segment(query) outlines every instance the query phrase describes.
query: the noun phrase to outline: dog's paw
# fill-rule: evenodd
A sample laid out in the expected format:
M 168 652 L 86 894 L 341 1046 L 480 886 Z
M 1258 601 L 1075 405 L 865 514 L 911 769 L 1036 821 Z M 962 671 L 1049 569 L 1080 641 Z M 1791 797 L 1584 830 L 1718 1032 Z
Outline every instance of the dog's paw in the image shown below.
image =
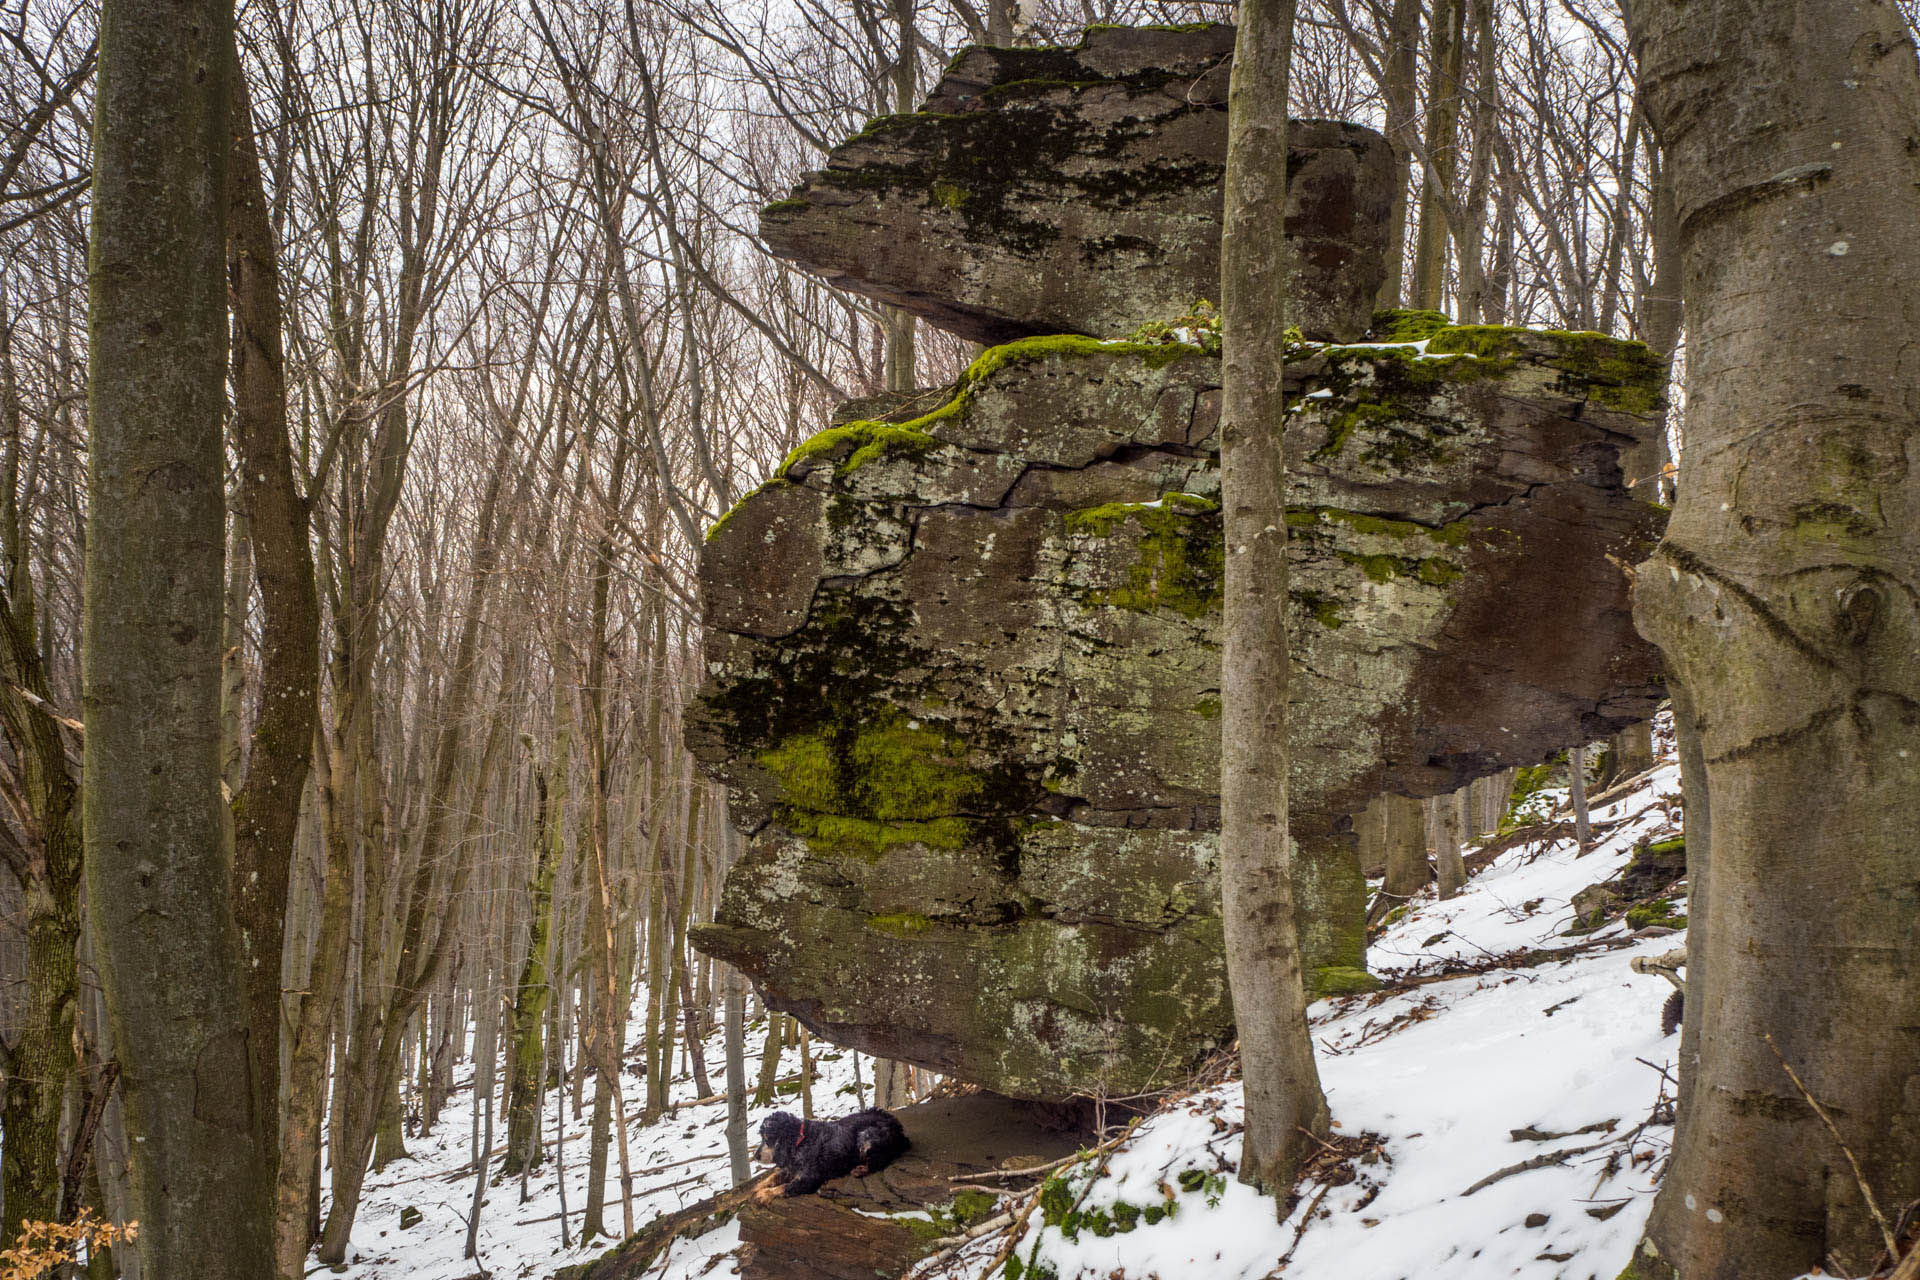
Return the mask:
M 766 1204 L 782 1195 L 781 1187 L 771 1183 L 755 1190 L 752 1197 L 757 1203 Z
M 868 1176 L 870 1172 L 869 1168 L 865 1163 L 857 1166 L 850 1171 L 848 1176 L 858 1178 L 862 1178 Z

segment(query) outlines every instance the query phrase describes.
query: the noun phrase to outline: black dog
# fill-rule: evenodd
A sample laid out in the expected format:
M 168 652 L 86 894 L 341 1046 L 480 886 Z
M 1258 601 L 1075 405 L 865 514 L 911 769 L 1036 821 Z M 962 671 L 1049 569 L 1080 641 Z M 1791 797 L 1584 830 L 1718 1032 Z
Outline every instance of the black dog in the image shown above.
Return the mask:
M 760 1195 L 764 1199 L 811 1194 L 827 1181 L 844 1176 L 865 1176 L 886 1167 L 907 1150 L 911 1144 L 898 1120 L 886 1110 L 872 1109 L 834 1120 L 802 1120 L 786 1112 L 775 1112 L 761 1124 L 761 1144 L 755 1158 L 777 1165 L 776 1178 Z

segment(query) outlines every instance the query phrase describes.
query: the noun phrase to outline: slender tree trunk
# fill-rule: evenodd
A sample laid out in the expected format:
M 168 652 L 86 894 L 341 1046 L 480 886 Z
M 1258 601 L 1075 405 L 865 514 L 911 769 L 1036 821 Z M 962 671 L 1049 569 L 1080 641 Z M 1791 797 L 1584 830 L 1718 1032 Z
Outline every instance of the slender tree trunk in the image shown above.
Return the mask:
M 1586 746 L 1571 747 L 1567 755 L 1567 764 L 1569 776 L 1570 801 L 1575 827 L 1576 844 L 1581 851 L 1585 851 L 1591 843 L 1590 822 L 1586 786 L 1587 755 Z
M 748 1157 L 747 1104 L 744 1040 L 745 980 L 732 966 L 726 966 L 723 977 L 725 1011 L 724 1016 L 725 1072 L 728 1110 L 725 1128 L 730 1160 L 730 1168 L 734 1187 L 744 1185 L 752 1176 Z
M 1687 329 L 1687 441 L 1674 512 L 1664 540 L 1635 576 L 1636 623 L 1662 649 L 1673 679 L 1686 770 L 1690 898 L 1683 1096 L 1674 1150 L 1635 1263 L 1641 1276 L 1712 1280 L 1784 1280 L 1836 1259 L 1857 1275 L 1884 1246 L 1859 1186 L 1862 1179 L 1890 1219 L 1920 1195 L 1920 1097 L 1911 1029 L 1920 1026 L 1915 923 L 1920 893 L 1912 804 L 1920 785 L 1920 632 L 1913 599 L 1920 588 L 1920 476 L 1913 470 L 1920 377 L 1902 336 L 1920 321 L 1919 75 L 1911 36 L 1895 6 L 1879 1 L 1637 0 L 1630 12 L 1646 107 L 1674 179 Z M 1838 1143 L 1784 1069 L 1790 1066 L 1834 1120 Z
M 1434 852 L 1438 898 L 1445 900 L 1457 895 L 1464 886 L 1466 875 L 1461 851 L 1462 837 L 1461 809 L 1453 795 L 1434 797 L 1427 802 L 1428 829 Z
M 1239 1035 L 1246 1096 L 1246 1127 L 1239 1177 L 1284 1203 L 1302 1158 L 1330 1120 L 1313 1061 L 1294 912 L 1293 853 L 1289 830 L 1288 645 L 1283 363 L 1285 315 L 1286 102 L 1295 8 L 1293 0 L 1249 0 L 1242 6 L 1230 87 L 1222 279 L 1224 380 L 1221 475 L 1227 554 L 1223 603 L 1221 876 L 1227 964 Z
M 249 99 L 236 46 L 229 74 L 228 287 L 233 317 L 230 359 L 234 392 L 233 435 L 239 460 L 239 502 L 249 530 L 262 605 L 259 716 L 254 726 L 247 775 L 233 797 L 234 856 L 233 891 L 247 973 L 250 1037 L 262 1111 L 268 1118 L 267 1177 L 277 1178 L 279 1152 L 282 952 L 299 816 L 313 754 L 317 715 L 320 610 L 311 546 L 308 506 L 295 484 L 288 431 L 278 244 L 269 214 Z
M 501 1171 L 507 1175 L 536 1167 L 541 1161 L 538 1118 L 544 1063 L 543 1031 L 550 994 L 548 971 L 553 884 L 560 843 L 559 799 L 554 792 L 564 795 L 564 767 L 556 748 L 555 786 L 550 787 L 545 774 L 535 773 L 538 805 L 536 827 L 538 846 L 534 879 L 529 886 L 531 922 L 514 1004 L 515 1054 L 508 1109 L 508 1148 Z
M 1458 139 L 1464 35 L 1464 0 L 1435 0 L 1430 30 L 1430 59 L 1433 67 L 1427 106 L 1427 127 L 1424 144 L 1428 165 L 1424 180 L 1411 289 L 1413 306 L 1425 309 L 1439 309 L 1443 300 L 1449 231 L 1446 210 L 1458 164 Z
M 1375 303 L 1381 310 L 1401 307 L 1406 269 L 1406 244 L 1409 216 L 1412 151 L 1418 137 L 1416 120 L 1418 45 L 1422 14 L 1421 0 L 1394 0 L 1387 35 L 1388 43 L 1383 70 L 1382 92 L 1385 103 L 1384 133 L 1392 148 L 1393 180 L 1386 251 L 1387 273 Z
M 90 273 L 91 437 L 83 649 L 85 870 L 95 957 L 121 1067 L 121 1089 L 133 1142 L 132 1179 L 142 1266 L 151 1276 L 257 1280 L 271 1268 L 270 1212 L 263 1154 L 266 1119 L 257 1103 L 241 942 L 229 891 L 231 870 L 220 788 L 220 697 L 226 327 L 224 209 L 232 13 L 230 0 L 145 4 L 106 0 L 101 13 Z
M 780 1059 L 784 1044 L 784 1016 L 767 1011 L 768 1026 L 762 1049 L 755 1090 L 752 1101 L 755 1108 L 765 1108 L 773 1103 Z M 894 1105 L 892 1093 L 882 1097 L 877 1095 L 875 1105 L 883 1107 Z M 880 1077 L 876 1067 L 876 1081 Z

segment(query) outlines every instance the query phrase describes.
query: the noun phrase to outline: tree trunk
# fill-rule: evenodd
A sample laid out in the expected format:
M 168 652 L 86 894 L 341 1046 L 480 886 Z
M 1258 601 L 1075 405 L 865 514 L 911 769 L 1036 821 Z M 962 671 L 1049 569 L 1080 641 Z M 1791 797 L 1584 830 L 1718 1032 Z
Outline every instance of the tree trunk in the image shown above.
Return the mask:
M 1386 867 L 1386 798 L 1384 794 L 1375 797 L 1364 811 L 1352 819 L 1357 839 L 1359 864 L 1362 874 L 1369 878 L 1384 876 Z
M 1574 820 L 1577 847 L 1584 852 L 1591 843 L 1590 822 L 1586 786 L 1587 756 L 1586 746 L 1572 747 L 1567 754 L 1567 763 L 1569 778 L 1569 800 Z
M 152 1276 L 258 1280 L 272 1266 L 262 1115 L 253 1070 L 242 946 L 230 895 L 231 871 L 220 785 L 220 693 L 226 347 L 224 185 L 232 15 L 231 0 L 155 5 L 106 0 L 101 14 L 90 274 L 92 426 L 82 660 L 86 724 L 83 796 L 86 879 L 96 962 L 122 1069 L 121 1089 L 133 1142 L 132 1177 L 142 1267 Z
M 1460 807 L 1452 795 L 1434 797 L 1426 802 L 1428 831 L 1434 852 L 1438 897 L 1444 900 L 1457 895 L 1465 883 L 1466 875 L 1461 851 L 1462 831 Z
M 1330 1124 L 1308 1037 L 1294 904 L 1292 839 L 1289 833 L 1288 646 L 1283 363 L 1285 322 L 1286 103 L 1295 6 L 1292 0 L 1248 0 L 1242 7 L 1230 84 L 1222 259 L 1223 375 L 1221 478 L 1227 554 L 1223 597 L 1221 878 L 1227 967 L 1239 1034 L 1246 1099 L 1246 1126 L 1239 1177 L 1285 1203 L 1301 1160 Z
M 1423 804 L 1420 800 L 1390 794 L 1382 797 L 1385 814 L 1386 877 L 1382 892 L 1394 898 L 1406 901 L 1422 891 L 1433 877 L 1428 860 Z
M 756 1086 L 752 1101 L 755 1108 L 765 1108 L 773 1103 L 780 1059 L 784 1044 L 783 1035 L 785 1027 L 785 1016 L 768 1011 L 768 1026 L 763 1045 Z M 876 1098 L 876 1106 L 884 1107 L 892 1105 L 892 1100 Z
M 1424 147 L 1427 157 L 1411 286 L 1411 304 L 1418 309 L 1439 309 L 1444 299 L 1445 273 L 1449 235 L 1446 207 L 1458 165 L 1458 139 L 1464 35 L 1464 0 L 1435 0 L 1430 33 L 1431 76 Z
M 555 785 L 550 788 L 544 773 L 536 773 L 538 851 L 534 878 L 529 887 L 531 922 L 513 1009 L 515 1052 L 508 1110 L 508 1148 L 501 1172 L 515 1174 L 537 1166 L 541 1160 L 538 1118 L 544 1061 L 543 1030 L 551 992 L 548 979 L 552 891 L 562 831 L 558 811 L 564 791 L 564 762 L 556 749 Z
M 733 1185 L 739 1187 L 752 1178 L 748 1155 L 744 1037 L 745 979 L 729 965 L 723 976 L 725 1012 L 724 1036 L 727 1103 L 728 1110 L 725 1127 Z
M 1389 23 L 1381 89 L 1385 104 L 1384 134 L 1392 148 L 1393 180 L 1386 250 L 1387 273 L 1375 302 L 1381 310 L 1401 307 L 1405 274 L 1412 152 L 1418 137 L 1416 113 L 1418 45 L 1422 13 L 1421 0 L 1395 0 Z
M 1920 1197 L 1920 1096 L 1910 1029 L 1920 1025 L 1914 930 L 1920 887 L 1912 813 L 1920 772 L 1920 630 L 1913 601 L 1920 554 L 1920 479 L 1912 468 L 1920 377 L 1902 337 L 1920 318 L 1920 191 L 1914 137 L 1920 97 L 1912 40 L 1896 8 L 1881 1 L 1638 0 L 1631 9 L 1645 101 L 1674 180 L 1689 343 L 1687 447 L 1672 520 L 1662 543 L 1636 573 L 1636 622 L 1663 650 L 1701 765 L 1688 788 L 1689 948 L 1683 1071 L 1694 1048 L 1673 1154 L 1636 1261 L 1641 1275 L 1706 1280 L 1783 1280 L 1840 1257 L 1851 1273 L 1866 1270 L 1883 1245 L 1845 1155 L 1783 1068 L 1789 1064 L 1828 1111 L 1887 1216 Z M 1711 844 L 1694 836 L 1711 809 Z
M 55 1221 L 70 1216 L 79 1206 L 61 1203 L 61 1116 L 75 1062 L 75 1024 L 78 996 L 76 952 L 81 932 L 79 897 L 82 862 L 79 784 L 68 761 L 66 731 L 45 709 L 53 701 L 38 636 L 37 593 L 19 507 L 22 425 L 12 349 L 12 316 L 0 315 L 0 467 L 0 534 L 5 540 L 4 595 L 0 595 L 0 727 L 12 751 L 26 812 L 21 814 L 27 866 L 18 868 L 26 949 L 25 995 L 16 1015 L 14 1043 L 5 1060 L 4 1102 L 0 1106 L 0 1180 L 4 1186 L 4 1222 L 0 1224 L 0 1249 L 17 1243 L 22 1221 Z
M 250 1037 L 262 1108 L 273 1136 L 264 1153 L 269 1180 L 277 1176 L 279 1151 L 282 952 L 296 834 L 312 756 L 317 716 L 320 611 L 311 546 L 308 506 L 295 484 L 288 431 L 278 245 L 268 211 L 249 98 L 236 45 L 229 73 L 228 288 L 233 317 L 230 359 L 234 392 L 233 435 L 238 456 L 239 500 L 252 541 L 254 572 L 262 598 L 259 715 L 253 730 L 247 774 L 233 798 L 234 853 L 233 892 L 246 966 Z

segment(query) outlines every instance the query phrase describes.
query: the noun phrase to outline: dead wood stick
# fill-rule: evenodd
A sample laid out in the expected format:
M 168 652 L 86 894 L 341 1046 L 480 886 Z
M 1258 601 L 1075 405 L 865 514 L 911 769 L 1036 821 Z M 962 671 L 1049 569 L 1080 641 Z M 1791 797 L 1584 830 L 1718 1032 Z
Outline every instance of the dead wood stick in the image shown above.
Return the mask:
M 932 1247 L 940 1252 L 930 1257 L 925 1265 L 929 1266 L 940 1261 L 963 1246 L 1002 1227 L 1010 1225 L 1015 1220 L 1015 1214 L 1010 1211 L 976 1224 L 956 1236 L 942 1238 L 934 1241 Z
M 1575 1156 L 1588 1153 L 1612 1144 L 1613 1139 L 1571 1149 L 1543 1154 L 1501 1169 L 1481 1179 L 1462 1192 L 1463 1197 L 1471 1195 L 1506 1178 L 1535 1169 L 1563 1164 L 1567 1160 Z
M 1130 1125 L 1126 1131 L 1092 1149 L 1080 1151 L 1040 1165 L 1022 1168 L 1004 1168 L 976 1174 L 952 1175 L 947 1181 L 954 1183 L 993 1180 L 1042 1174 L 1067 1165 L 1084 1161 L 1113 1148 L 1126 1138 L 1131 1131 Z

